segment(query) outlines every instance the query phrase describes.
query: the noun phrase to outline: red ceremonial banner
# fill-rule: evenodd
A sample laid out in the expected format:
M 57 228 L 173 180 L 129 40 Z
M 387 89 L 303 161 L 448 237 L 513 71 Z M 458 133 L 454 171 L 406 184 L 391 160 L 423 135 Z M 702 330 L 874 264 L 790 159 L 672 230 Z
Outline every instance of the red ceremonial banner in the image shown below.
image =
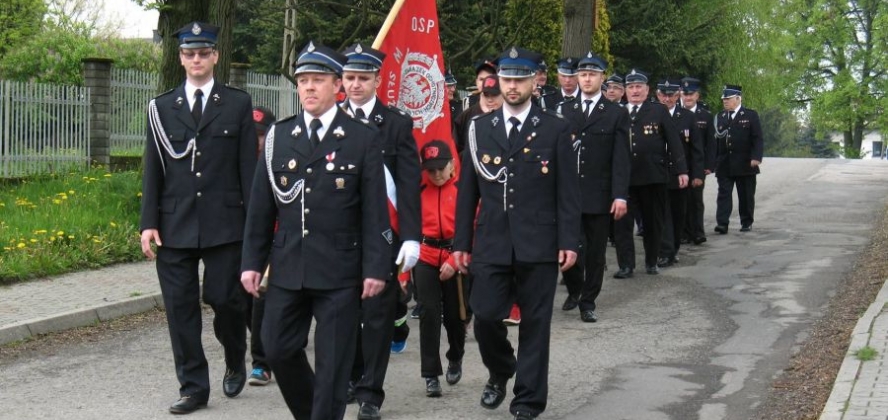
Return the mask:
M 435 0 L 404 0 L 400 8 L 392 11 L 397 14 L 388 31 L 380 34 L 383 40 L 377 39 L 374 45 L 379 45 L 378 49 L 387 54 L 381 69 L 382 82 L 377 92 L 378 96 L 384 103 L 394 105 L 408 113 L 414 121 L 414 135 L 419 150 L 427 142 L 436 139 L 443 140 L 451 145 L 453 156 L 458 156 L 452 137 L 451 119 L 444 79 L 445 70 L 439 35 L 439 23 Z

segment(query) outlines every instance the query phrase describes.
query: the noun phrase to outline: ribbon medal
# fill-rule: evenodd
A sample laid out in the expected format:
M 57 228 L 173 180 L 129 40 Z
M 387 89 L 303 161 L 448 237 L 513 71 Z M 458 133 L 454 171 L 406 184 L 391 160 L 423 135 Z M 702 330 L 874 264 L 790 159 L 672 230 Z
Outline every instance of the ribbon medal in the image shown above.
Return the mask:
M 542 166 L 541 171 L 544 174 L 548 174 L 549 170 L 548 166 L 549 161 L 548 160 L 546 161 L 541 161 Z
M 331 171 L 335 169 L 335 165 L 334 165 L 333 161 L 335 158 L 336 153 L 335 151 L 325 156 L 328 163 L 326 164 L 325 168 L 327 171 Z

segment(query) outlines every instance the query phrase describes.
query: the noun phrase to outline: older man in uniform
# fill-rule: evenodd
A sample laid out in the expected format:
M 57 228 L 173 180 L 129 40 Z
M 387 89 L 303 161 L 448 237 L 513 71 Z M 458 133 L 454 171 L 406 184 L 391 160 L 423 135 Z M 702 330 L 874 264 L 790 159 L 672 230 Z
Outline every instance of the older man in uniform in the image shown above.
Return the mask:
M 624 106 L 623 97 L 625 90 L 623 78 L 619 74 L 614 74 L 607 78 L 605 84 L 607 88 L 604 94 L 607 99 L 621 106 Z
M 612 220 L 620 220 L 626 214 L 630 172 L 629 143 L 628 136 L 629 124 L 628 115 L 620 106 L 605 98 L 600 89 L 607 66 L 603 59 L 590 51 L 578 63 L 578 78 L 581 95 L 562 106 L 562 113 L 572 124 L 574 134 L 579 142 L 577 169 L 580 175 L 580 185 L 582 200 L 582 224 L 585 240 L 585 260 L 566 272 L 564 276 L 569 295 L 562 309 L 570 310 L 579 305 L 582 322 L 597 322 L 596 305 L 595 301 L 602 288 L 605 265 L 606 247 Z M 567 274 L 581 270 L 581 276 Z
M 391 273 L 391 247 L 393 239 L 388 219 L 380 133 L 374 126 L 350 117 L 336 105 L 335 98 L 341 84 L 340 77 L 346 58 L 335 50 L 310 42 L 299 54 L 294 72 L 303 112 L 278 122 L 270 130 L 262 160 L 256 171 L 246 226 L 241 281 L 248 292 L 257 296 L 262 270 L 270 262 L 262 340 L 270 366 L 276 374 L 280 390 L 295 419 L 341 420 L 345 414 L 348 377 L 355 351 L 361 299 L 369 299 L 382 292 Z M 313 317 L 316 321 L 314 349 L 316 372 L 312 370 L 305 352 Z
M 149 127 L 144 158 L 141 218 L 141 249 L 146 257 L 157 260 L 157 270 L 165 306 L 177 375 L 180 383 L 180 399 L 168 409 L 175 414 L 186 414 L 205 407 L 210 393 L 208 365 L 201 342 L 201 292 L 199 262 L 204 264 L 203 300 L 215 311 L 214 328 L 216 337 L 223 346 L 226 366 L 222 385 L 225 396 L 234 397 L 241 392 L 246 380 L 245 356 L 246 348 L 246 296 L 238 284 L 238 276 L 245 215 L 256 159 L 256 137 L 250 96 L 245 92 L 215 83 L 213 71 L 219 55 L 215 47 L 219 27 L 194 21 L 176 32 L 179 42 L 179 57 L 186 74 L 186 81 L 177 88 L 158 96 L 149 103 Z M 152 242 L 157 245 L 156 255 L 152 248 Z
M 695 116 L 678 105 L 680 84 L 677 80 L 667 79 L 660 82 L 657 86 L 657 97 L 660 103 L 665 106 L 674 123 L 682 145 L 681 153 L 685 156 L 688 172 L 690 176 L 692 187 L 700 187 L 703 183 L 703 140 L 696 123 Z M 658 267 L 662 268 L 671 266 L 678 262 L 677 254 L 680 247 L 682 234 L 687 213 L 688 189 L 679 186 L 677 178 L 678 173 L 674 161 L 675 150 L 668 149 L 670 176 L 668 187 L 668 202 L 658 262 Z
M 715 172 L 715 138 L 712 114 L 699 103 L 700 95 L 700 80 L 690 77 L 684 77 L 682 81 L 682 106 L 695 116 L 697 126 L 703 138 L 704 160 L 703 166 L 704 170 L 704 176 L 703 183 L 697 187 L 692 187 L 689 198 L 685 232 L 688 239 L 697 246 L 707 241 L 703 219 L 705 207 L 703 200 L 703 193 L 705 185 L 705 177 Z
M 467 150 L 464 154 L 457 206 L 454 257 L 459 270 L 465 273 L 470 269 L 475 277 L 470 303 L 475 315 L 474 329 L 482 359 L 489 372 L 489 378 L 480 398 L 483 408 L 495 409 L 504 401 L 508 379 L 517 374 L 510 411 L 519 420 L 534 419 L 546 409 L 550 328 L 558 270 L 568 270 L 575 262 L 580 226 L 579 185 L 569 123 L 561 117 L 533 106 L 530 100 L 534 87 L 533 77 L 540 61 L 540 54 L 513 47 L 500 56 L 498 73 L 506 104 L 499 110 L 477 117 L 470 126 Z M 523 317 L 519 330 L 517 359 L 502 321 L 507 315 L 513 302 L 517 302 Z
M 391 270 L 394 276 L 409 272 L 418 261 L 420 248 L 420 190 L 421 172 L 418 150 L 412 133 L 413 120 L 402 111 L 393 106 L 385 106 L 375 93 L 381 82 L 379 71 L 385 58 L 384 52 L 356 43 L 342 52 L 348 59 L 343 69 L 343 82 L 348 98 L 342 105 L 346 112 L 377 127 L 381 133 L 382 142 L 381 146 L 385 170 L 394 184 L 397 207 L 397 218 L 391 220 L 394 235 L 392 255 L 397 257 L 392 263 Z M 391 352 L 396 350 L 397 343 L 405 343 L 410 329 L 406 324 L 407 307 L 399 298 L 401 291 L 397 278 L 392 278 L 380 295 L 362 301 L 362 326 L 359 330 L 359 341 L 351 380 L 354 384 L 354 398 L 361 403 L 358 420 L 377 420 L 381 418 L 379 412 L 385 397 L 383 387 Z M 395 329 L 396 318 L 399 322 L 397 333 Z
M 629 191 L 630 199 L 630 214 L 633 206 L 638 206 L 642 215 L 644 230 L 643 240 L 645 252 L 645 265 L 647 274 L 656 275 L 659 271 L 657 265 L 667 202 L 667 186 L 671 177 L 669 167 L 670 159 L 674 167 L 673 172 L 677 174 L 679 189 L 688 185 L 687 166 L 677 130 L 666 108 L 648 101 L 649 88 L 647 75 L 640 70 L 632 69 L 625 77 L 628 102 L 626 106 L 630 120 L 631 179 Z M 632 223 L 617 223 L 614 228 L 618 243 L 627 243 L 629 249 L 626 256 L 629 260 L 621 264 L 621 270 L 615 276 L 629 277 L 635 264 L 634 242 L 625 240 L 632 236 Z M 672 152 L 671 156 L 667 155 L 667 149 Z
M 741 225 L 741 232 L 750 232 L 754 219 L 756 179 L 763 156 L 763 139 L 759 116 L 756 111 L 742 106 L 742 87 L 737 85 L 725 85 L 722 96 L 723 111 L 719 113 L 715 132 L 717 139 L 716 175 L 719 185 L 716 216 L 717 224 L 715 231 L 722 235 L 727 233 L 733 205 L 732 200 L 734 185 L 736 185 L 739 204 L 738 209 Z

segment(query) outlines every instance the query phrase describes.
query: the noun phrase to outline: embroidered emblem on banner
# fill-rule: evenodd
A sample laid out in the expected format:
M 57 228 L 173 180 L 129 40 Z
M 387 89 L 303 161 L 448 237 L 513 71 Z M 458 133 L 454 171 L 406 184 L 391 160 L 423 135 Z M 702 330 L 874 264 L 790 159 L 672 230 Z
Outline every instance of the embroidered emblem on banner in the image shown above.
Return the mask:
M 398 102 L 398 107 L 407 112 L 414 122 L 414 127 L 425 133 L 434 120 L 443 117 L 443 106 L 445 98 L 444 76 L 437 64 L 437 56 L 431 56 L 418 52 L 408 52 L 404 58 L 401 68 L 401 83 Z

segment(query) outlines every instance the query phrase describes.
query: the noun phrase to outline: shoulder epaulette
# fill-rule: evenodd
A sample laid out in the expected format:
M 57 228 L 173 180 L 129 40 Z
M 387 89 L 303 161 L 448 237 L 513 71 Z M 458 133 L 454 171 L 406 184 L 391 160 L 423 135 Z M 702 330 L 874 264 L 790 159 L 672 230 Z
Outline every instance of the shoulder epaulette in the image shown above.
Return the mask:
M 546 109 L 541 108 L 543 114 L 546 114 L 560 119 L 564 119 L 565 118 L 563 115 L 552 110 Z
M 169 94 L 176 90 L 178 88 L 173 88 L 161 93 L 154 97 L 156 98 L 160 98 L 161 97 Z
M 386 106 L 394 112 L 406 118 L 412 119 L 409 114 L 405 111 L 394 105 L 390 104 Z
M 225 87 L 248 94 L 250 93 L 239 87 L 234 86 L 229 84 L 225 84 Z

